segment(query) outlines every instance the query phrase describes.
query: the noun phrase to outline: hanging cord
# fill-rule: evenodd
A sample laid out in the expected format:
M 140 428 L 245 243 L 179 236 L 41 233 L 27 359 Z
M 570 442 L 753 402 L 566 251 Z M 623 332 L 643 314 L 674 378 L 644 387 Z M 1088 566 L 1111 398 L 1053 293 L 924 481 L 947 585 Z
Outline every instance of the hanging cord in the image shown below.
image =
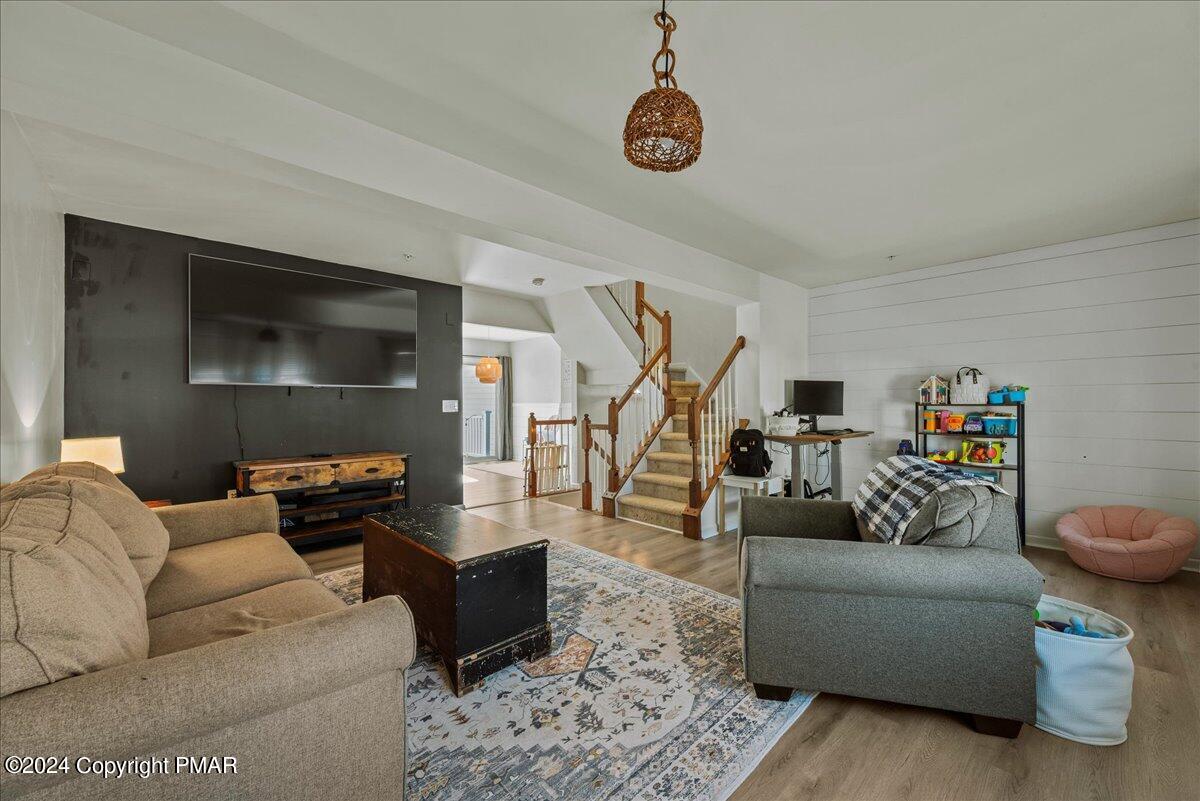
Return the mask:
M 235 429 L 237 437 L 240 456 L 240 460 L 245 460 L 245 456 L 243 435 L 240 426 L 240 414 L 238 404 L 238 387 L 235 383 L 233 386 L 233 401 Z

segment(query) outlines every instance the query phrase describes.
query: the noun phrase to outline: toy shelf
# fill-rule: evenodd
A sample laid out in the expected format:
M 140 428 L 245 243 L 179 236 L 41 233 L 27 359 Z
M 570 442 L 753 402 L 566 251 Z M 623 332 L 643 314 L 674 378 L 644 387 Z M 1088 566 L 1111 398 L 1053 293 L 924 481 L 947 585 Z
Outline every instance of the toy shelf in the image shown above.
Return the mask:
M 973 438 L 985 438 L 990 440 L 1013 439 L 1019 439 L 1019 435 L 991 435 L 984 432 L 979 432 L 974 434 L 960 431 L 955 432 L 947 431 L 923 431 L 918 432 L 918 436 L 943 436 Z
M 1023 407 L 1025 403 L 1003 403 L 999 404 L 981 403 L 977 404 L 949 403 L 918 403 L 917 405 L 923 408 L 934 407 L 946 407 L 977 408 L 992 407 L 996 408 L 1003 407 L 1012 407 L 1016 408 Z
M 919 456 L 927 458 L 929 453 L 928 440 L 929 436 L 941 436 L 984 441 L 991 440 L 1016 440 L 1017 450 L 1017 460 L 1015 464 L 951 463 L 942 463 L 948 466 L 981 471 L 995 471 L 1015 474 L 1017 487 L 1014 496 L 1017 508 L 1020 542 L 1024 547 L 1026 535 L 1025 483 L 1025 403 L 988 404 L 934 403 L 924 403 L 914 402 L 914 432 Z M 1017 435 L 991 436 L 983 432 L 924 431 L 923 411 L 930 408 L 966 408 L 970 409 L 1015 408 L 1017 420 Z

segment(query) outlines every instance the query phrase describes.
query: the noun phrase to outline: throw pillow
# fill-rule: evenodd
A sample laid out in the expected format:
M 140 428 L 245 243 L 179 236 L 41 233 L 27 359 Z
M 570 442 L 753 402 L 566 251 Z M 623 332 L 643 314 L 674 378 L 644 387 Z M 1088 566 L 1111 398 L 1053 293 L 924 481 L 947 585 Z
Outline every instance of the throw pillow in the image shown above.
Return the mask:
M 169 534 L 158 516 L 144 504 L 107 469 L 90 463 L 58 463 L 38 470 L 4 489 L 1 497 L 10 501 L 22 497 L 38 497 L 45 492 L 77 498 L 93 508 L 113 530 L 139 575 L 143 589 L 149 586 L 164 564 L 169 547 Z
M 149 646 L 144 594 L 139 577 L 115 534 L 94 509 L 68 495 L 0 499 L 0 663 L 0 696 L 147 657 Z

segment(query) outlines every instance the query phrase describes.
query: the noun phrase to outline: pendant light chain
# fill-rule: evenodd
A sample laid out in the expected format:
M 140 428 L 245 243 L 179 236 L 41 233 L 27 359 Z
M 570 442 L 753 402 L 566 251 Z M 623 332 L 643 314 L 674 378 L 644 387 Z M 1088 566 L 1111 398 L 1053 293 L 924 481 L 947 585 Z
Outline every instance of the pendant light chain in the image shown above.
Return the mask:
M 687 93 L 679 89 L 674 73 L 677 60 L 671 45 L 672 34 L 677 30 L 676 20 L 666 11 L 666 0 L 663 0 L 660 11 L 653 14 L 653 20 L 662 33 L 661 47 L 652 60 L 654 87 L 637 98 L 628 115 L 624 132 L 624 152 L 628 161 L 639 168 L 659 172 L 676 172 L 687 168 L 700 157 L 703 124 L 698 106 Z

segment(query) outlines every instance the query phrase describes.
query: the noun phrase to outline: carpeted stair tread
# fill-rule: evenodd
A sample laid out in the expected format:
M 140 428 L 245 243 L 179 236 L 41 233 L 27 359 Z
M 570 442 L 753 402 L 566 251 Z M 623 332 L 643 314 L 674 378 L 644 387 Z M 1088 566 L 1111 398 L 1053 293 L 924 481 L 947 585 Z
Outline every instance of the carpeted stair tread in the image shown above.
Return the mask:
M 690 477 L 651 472 L 636 473 L 632 478 L 635 484 L 639 482 L 643 482 L 678 488 L 688 488 L 690 484 Z
M 659 461 L 690 464 L 692 461 L 692 453 L 682 453 L 662 451 L 648 453 L 646 457 L 650 462 Z
M 619 497 L 617 502 L 621 505 L 644 509 L 671 515 L 682 515 L 688 505 L 684 502 L 633 494 L 628 494 Z
M 669 432 L 665 431 L 660 433 L 660 437 L 665 440 L 676 441 L 688 441 L 688 434 L 685 432 Z M 712 439 L 719 439 L 719 435 L 715 434 L 711 434 L 709 438 Z

